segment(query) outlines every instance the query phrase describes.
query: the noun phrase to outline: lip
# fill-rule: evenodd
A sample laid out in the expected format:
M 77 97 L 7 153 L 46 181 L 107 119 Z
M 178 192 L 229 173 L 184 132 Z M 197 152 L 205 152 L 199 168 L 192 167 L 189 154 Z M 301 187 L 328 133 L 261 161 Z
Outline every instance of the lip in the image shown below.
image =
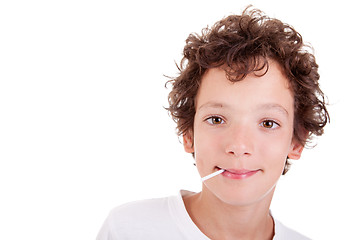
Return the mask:
M 254 175 L 261 170 L 259 169 L 255 170 L 241 169 L 223 169 L 226 170 L 222 173 L 222 177 L 223 176 L 227 178 L 234 179 L 245 179 L 249 178 Z

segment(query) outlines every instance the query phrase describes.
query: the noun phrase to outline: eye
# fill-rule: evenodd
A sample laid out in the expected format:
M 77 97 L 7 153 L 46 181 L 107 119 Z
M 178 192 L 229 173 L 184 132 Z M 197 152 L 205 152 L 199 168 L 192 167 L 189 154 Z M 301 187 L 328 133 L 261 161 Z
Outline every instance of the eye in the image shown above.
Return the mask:
M 220 117 L 216 116 L 212 116 L 206 119 L 206 120 L 209 124 L 216 125 L 223 124 L 224 122 L 224 120 Z
M 272 120 L 265 120 L 263 121 L 262 121 L 260 125 L 265 128 L 270 129 L 274 129 L 280 126 L 279 124 Z

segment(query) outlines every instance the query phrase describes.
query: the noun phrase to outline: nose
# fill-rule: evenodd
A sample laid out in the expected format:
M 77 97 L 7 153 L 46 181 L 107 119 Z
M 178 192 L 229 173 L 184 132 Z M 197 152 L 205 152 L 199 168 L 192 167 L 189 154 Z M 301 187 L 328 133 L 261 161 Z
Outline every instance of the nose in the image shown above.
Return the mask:
M 236 157 L 239 157 L 248 156 L 252 155 L 254 148 L 254 137 L 251 130 L 249 128 L 245 127 L 237 126 L 238 127 L 233 127 L 228 129 L 226 140 L 225 150 L 228 155 L 232 155 Z

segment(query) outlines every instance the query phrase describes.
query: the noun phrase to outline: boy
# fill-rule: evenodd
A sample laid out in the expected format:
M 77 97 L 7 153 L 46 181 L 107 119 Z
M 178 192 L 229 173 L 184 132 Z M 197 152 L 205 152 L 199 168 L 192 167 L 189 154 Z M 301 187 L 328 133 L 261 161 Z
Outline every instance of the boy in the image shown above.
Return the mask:
M 304 147 L 312 135 L 321 135 L 329 117 L 325 106 L 324 95 L 318 85 L 319 76 L 314 56 L 306 51 L 300 35 L 291 27 L 278 20 L 266 17 L 260 11 L 247 9 L 239 16 L 230 16 L 218 22 L 210 29 L 204 29 L 201 35 L 192 34 L 188 37 L 180 67 L 180 75 L 171 81 L 173 88 L 169 95 L 169 105 L 168 109 L 177 125 L 178 134 L 183 137 L 184 150 L 194 156 L 199 173 L 203 180 L 202 191 L 198 193 L 181 191 L 179 196 L 160 199 L 147 200 L 123 205 L 112 211 L 99 234 L 97 239 L 277 239 L 309 239 L 286 227 L 272 217 L 269 208 L 278 178 L 289 170 L 289 159 L 299 159 Z

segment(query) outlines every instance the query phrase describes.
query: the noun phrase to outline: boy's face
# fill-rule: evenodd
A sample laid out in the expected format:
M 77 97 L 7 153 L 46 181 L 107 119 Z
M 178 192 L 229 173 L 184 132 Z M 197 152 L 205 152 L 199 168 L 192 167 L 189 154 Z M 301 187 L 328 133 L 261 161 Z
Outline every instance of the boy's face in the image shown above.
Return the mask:
M 196 110 L 193 134 L 184 134 L 184 147 L 187 152 L 195 152 L 196 164 L 201 177 L 205 176 L 220 169 L 226 170 L 222 174 L 203 182 L 203 193 L 209 193 L 226 203 L 234 205 L 245 205 L 257 202 L 266 197 L 271 198 L 276 184 L 284 169 L 287 156 L 292 159 L 298 159 L 303 149 L 301 145 L 293 141 L 294 101 L 293 95 L 288 86 L 288 81 L 281 71 L 277 62 L 269 61 L 269 70 L 264 76 L 258 77 L 261 72 L 249 75 L 242 81 L 232 83 L 226 78 L 225 71 L 219 68 L 211 69 L 203 76 L 196 100 Z

